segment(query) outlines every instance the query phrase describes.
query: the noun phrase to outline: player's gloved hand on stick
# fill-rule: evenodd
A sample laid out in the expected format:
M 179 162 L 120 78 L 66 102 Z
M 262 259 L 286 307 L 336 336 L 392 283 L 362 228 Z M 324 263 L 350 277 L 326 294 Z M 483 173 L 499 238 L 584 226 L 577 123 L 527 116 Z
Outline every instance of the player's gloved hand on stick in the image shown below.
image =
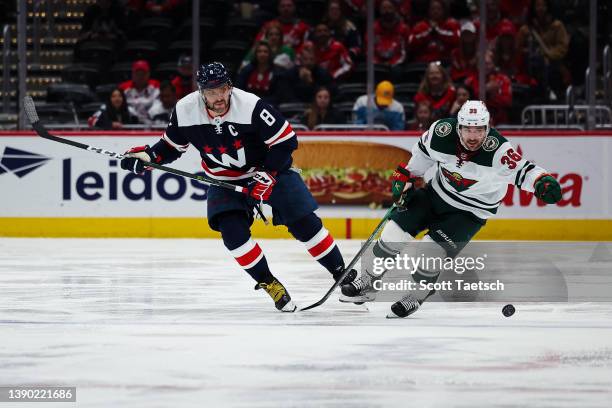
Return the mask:
M 414 194 L 414 183 L 415 179 L 406 168 L 404 163 L 400 163 L 394 172 L 391 177 L 392 185 L 392 197 L 395 204 L 399 207 L 405 207 Z
M 562 197 L 560 184 L 555 178 L 548 174 L 543 174 L 535 180 L 534 187 L 535 191 L 534 193 L 537 198 L 543 201 L 548 204 L 552 204 L 556 203 L 561 200 Z
M 275 174 L 276 172 L 259 171 L 252 177 L 252 181 L 248 184 L 249 195 L 253 198 L 259 201 L 267 201 L 272 193 L 273 188 L 276 183 Z
M 152 150 L 149 145 L 145 145 L 132 148 L 125 153 L 125 157 L 121 160 L 121 167 L 122 169 L 131 171 L 137 174 L 142 174 L 146 170 L 151 170 L 151 167 L 146 167 L 143 162 L 151 162 L 156 156 Z

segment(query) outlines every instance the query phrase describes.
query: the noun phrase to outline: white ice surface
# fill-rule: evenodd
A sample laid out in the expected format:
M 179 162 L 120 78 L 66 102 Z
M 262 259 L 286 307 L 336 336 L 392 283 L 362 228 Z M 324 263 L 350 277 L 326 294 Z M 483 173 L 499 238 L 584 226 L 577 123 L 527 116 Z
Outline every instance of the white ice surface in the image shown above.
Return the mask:
M 170 240 L 0 239 L 0 385 L 53 385 L 76 386 L 78 407 L 439 407 L 612 407 L 612 304 L 603 303 L 517 305 L 517 313 L 511 318 L 503 317 L 499 303 L 428 303 L 409 319 L 384 319 L 390 304 L 372 304 L 367 308 L 339 303 L 335 296 L 319 309 L 295 314 L 277 313 L 266 293 L 253 291 L 254 282 L 238 268 L 219 240 Z M 331 283 L 329 275 L 312 260 L 299 242 L 259 239 L 274 274 L 285 284 L 296 302 L 303 306 L 317 299 Z M 341 241 L 340 245 L 347 259 L 357 251 L 359 241 Z M 0 403 L 0 407 L 41 407 L 40 403 Z M 64 407 L 76 405 L 48 403 L 44 407 Z

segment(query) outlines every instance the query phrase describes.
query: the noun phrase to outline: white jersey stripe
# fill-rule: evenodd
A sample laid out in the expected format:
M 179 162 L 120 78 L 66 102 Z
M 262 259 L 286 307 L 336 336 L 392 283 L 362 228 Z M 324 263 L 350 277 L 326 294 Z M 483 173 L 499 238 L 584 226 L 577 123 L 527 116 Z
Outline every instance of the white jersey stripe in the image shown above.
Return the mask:
M 269 144 L 274 141 L 274 139 L 278 137 L 286 130 L 289 125 L 289 124 L 286 120 L 284 124 L 281 128 L 275 135 L 266 140 L 265 141 L 266 144 Z
M 254 248 L 256 244 L 254 240 L 253 239 L 249 239 L 249 240 L 239 247 L 233 250 L 230 250 L 231 254 L 236 258 L 238 258 L 244 255 L 250 251 Z
M 289 134 L 276 141 L 275 141 L 268 146 L 273 146 L 277 144 L 281 143 L 289 139 L 294 136 L 295 136 L 295 132 L 293 131 L 292 130 Z
M 334 240 L 334 243 L 331 245 L 324 251 L 318 255 L 314 257 L 313 258 L 313 259 L 318 260 L 324 257 L 336 247 L 336 244 Z
M 178 151 L 182 153 L 186 151 L 189 145 L 189 144 L 184 145 L 180 145 L 174 142 L 169 138 L 165 132 L 163 133 L 162 139 L 169 144 Z
M 307 249 L 309 250 L 320 243 L 322 240 L 326 238 L 329 233 L 329 231 L 324 227 L 322 227 L 319 232 L 308 241 L 304 243 Z

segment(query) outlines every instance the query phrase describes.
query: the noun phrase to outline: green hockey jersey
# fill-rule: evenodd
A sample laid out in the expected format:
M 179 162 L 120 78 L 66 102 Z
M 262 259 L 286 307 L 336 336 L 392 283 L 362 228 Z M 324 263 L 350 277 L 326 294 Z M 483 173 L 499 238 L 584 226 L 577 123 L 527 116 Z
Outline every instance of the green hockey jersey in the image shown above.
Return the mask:
M 408 170 L 416 176 L 434 175 L 429 181 L 433 189 L 445 202 L 458 209 L 468 211 L 484 220 L 495 214 L 505 195 L 509 184 L 513 184 L 526 191 L 533 192 L 535 180 L 546 171 L 533 163 L 524 159 L 499 132 L 491 127 L 479 151 L 466 153 L 460 146 L 459 136 L 457 132 L 457 120 L 453 118 L 437 120 L 412 148 L 412 156 L 407 166 Z

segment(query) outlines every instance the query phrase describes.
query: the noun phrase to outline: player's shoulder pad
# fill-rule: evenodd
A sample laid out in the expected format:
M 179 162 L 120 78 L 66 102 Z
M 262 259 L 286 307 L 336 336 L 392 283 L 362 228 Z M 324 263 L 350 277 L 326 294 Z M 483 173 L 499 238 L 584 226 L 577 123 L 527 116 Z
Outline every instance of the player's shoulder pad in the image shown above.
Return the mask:
M 481 148 L 484 151 L 489 153 L 494 154 L 505 144 L 509 141 L 503 136 L 494 128 L 490 128 L 486 138 L 485 139 Z
M 199 91 L 194 91 L 179 100 L 175 106 L 173 117 L 172 119 L 176 121 L 177 126 L 182 127 L 200 124 L 200 117 L 203 106 L 203 103 Z
M 447 118 L 438 120 L 431 125 L 427 133 L 422 136 L 421 140 L 426 146 L 430 146 L 432 150 L 442 153 L 454 155 L 456 152 L 456 139 L 458 138 L 457 129 L 457 120 L 454 118 Z
M 488 133 L 480 149 L 479 153 L 473 161 L 479 164 L 490 167 L 499 167 L 500 163 L 499 155 L 506 151 L 510 146 L 506 138 L 501 135 L 496 129 L 490 128 Z
M 231 122 L 247 124 L 251 124 L 253 113 L 261 103 L 261 99 L 256 95 L 234 87 L 232 90 L 232 94 L 230 102 L 230 110 Z
M 433 123 L 431 128 L 433 129 L 432 135 L 433 137 L 444 138 L 450 135 L 457 135 L 457 118 L 442 118 Z

